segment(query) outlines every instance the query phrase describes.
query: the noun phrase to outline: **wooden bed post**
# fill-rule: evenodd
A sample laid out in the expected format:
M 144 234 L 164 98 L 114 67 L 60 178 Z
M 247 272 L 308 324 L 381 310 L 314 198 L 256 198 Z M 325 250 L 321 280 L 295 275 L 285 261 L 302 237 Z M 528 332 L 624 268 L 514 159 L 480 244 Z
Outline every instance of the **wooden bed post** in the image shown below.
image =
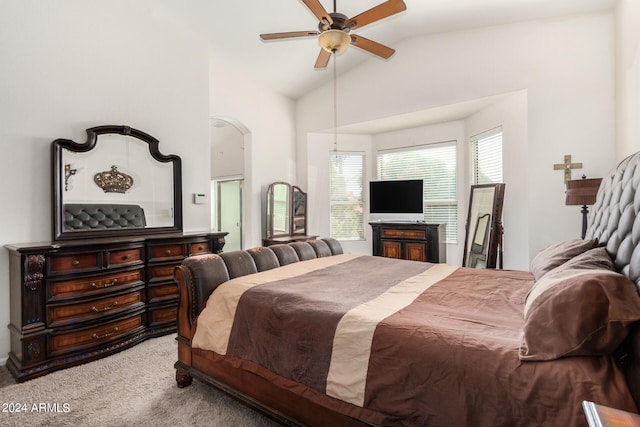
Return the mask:
M 177 317 L 177 323 L 178 361 L 173 365 L 176 369 L 176 380 L 178 387 L 183 388 L 191 384 L 193 379 L 189 371 L 191 367 L 191 345 L 193 320 L 190 312 L 193 308 L 192 301 L 196 301 L 191 283 L 189 270 L 181 266 L 177 266 L 174 272 L 174 276 L 178 282 L 179 292 L 179 301 Z

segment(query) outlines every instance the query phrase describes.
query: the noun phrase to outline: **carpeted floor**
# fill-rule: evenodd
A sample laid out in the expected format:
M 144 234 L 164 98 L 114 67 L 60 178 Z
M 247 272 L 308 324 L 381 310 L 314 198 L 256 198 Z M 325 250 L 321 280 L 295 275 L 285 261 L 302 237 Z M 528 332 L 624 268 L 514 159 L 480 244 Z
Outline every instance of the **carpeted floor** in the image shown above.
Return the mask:
M 278 424 L 246 407 L 208 385 L 196 380 L 188 387 L 181 389 L 176 386 L 173 364 L 177 357 L 177 346 L 174 336 L 170 335 L 146 341 L 130 349 L 97 361 L 57 372 L 20 384 L 15 383 L 5 367 L 0 367 L 0 425 L 5 426 L 158 426 L 259 426 L 270 427 Z
M 5 366 L 1 366 L 3 367 L 0 367 L 0 389 L 5 387 L 9 385 L 15 384 L 15 381 Z

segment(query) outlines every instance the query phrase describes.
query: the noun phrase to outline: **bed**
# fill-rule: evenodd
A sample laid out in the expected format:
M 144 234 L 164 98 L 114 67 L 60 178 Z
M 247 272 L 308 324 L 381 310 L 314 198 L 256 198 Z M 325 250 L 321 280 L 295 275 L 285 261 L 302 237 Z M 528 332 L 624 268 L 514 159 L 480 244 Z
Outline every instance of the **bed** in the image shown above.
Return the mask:
M 339 243 L 330 238 L 188 258 L 175 271 L 179 286 L 177 383 L 184 388 L 196 377 L 219 388 L 282 423 L 290 425 L 344 426 L 587 426 L 581 403 L 586 400 L 636 413 L 640 395 L 639 331 L 640 237 L 640 192 L 636 191 L 640 177 L 640 153 L 623 160 L 603 181 L 591 214 L 586 238 L 558 243 L 540 252 L 532 261 L 531 271 L 475 269 L 343 253 Z
M 129 228 L 145 228 L 146 222 L 144 211 L 141 206 L 133 204 L 64 204 L 63 208 L 64 216 L 64 231 L 89 230 Z

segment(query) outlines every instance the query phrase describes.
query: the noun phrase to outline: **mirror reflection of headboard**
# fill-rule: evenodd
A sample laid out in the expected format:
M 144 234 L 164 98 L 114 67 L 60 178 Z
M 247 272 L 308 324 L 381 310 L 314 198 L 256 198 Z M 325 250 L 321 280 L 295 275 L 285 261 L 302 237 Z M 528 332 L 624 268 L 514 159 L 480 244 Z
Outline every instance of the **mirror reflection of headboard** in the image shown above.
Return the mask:
M 52 144 L 53 240 L 79 239 L 137 234 L 165 233 L 182 231 L 182 207 L 181 160 L 178 156 L 161 154 L 158 147 L 160 141 L 145 132 L 127 126 L 107 125 L 87 129 L 87 142 L 79 143 L 66 139 L 56 139 Z

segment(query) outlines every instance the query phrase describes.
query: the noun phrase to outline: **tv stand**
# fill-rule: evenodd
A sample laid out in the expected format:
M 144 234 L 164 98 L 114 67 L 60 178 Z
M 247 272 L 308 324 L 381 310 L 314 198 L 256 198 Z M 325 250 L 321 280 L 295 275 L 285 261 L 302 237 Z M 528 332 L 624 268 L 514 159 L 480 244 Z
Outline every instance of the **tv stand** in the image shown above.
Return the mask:
M 445 224 L 433 224 L 417 221 L 401 221 L 378 221 L 369 223 L 373 232 L 373 255 L 393 258 L 435 263 L 446 263 Z

